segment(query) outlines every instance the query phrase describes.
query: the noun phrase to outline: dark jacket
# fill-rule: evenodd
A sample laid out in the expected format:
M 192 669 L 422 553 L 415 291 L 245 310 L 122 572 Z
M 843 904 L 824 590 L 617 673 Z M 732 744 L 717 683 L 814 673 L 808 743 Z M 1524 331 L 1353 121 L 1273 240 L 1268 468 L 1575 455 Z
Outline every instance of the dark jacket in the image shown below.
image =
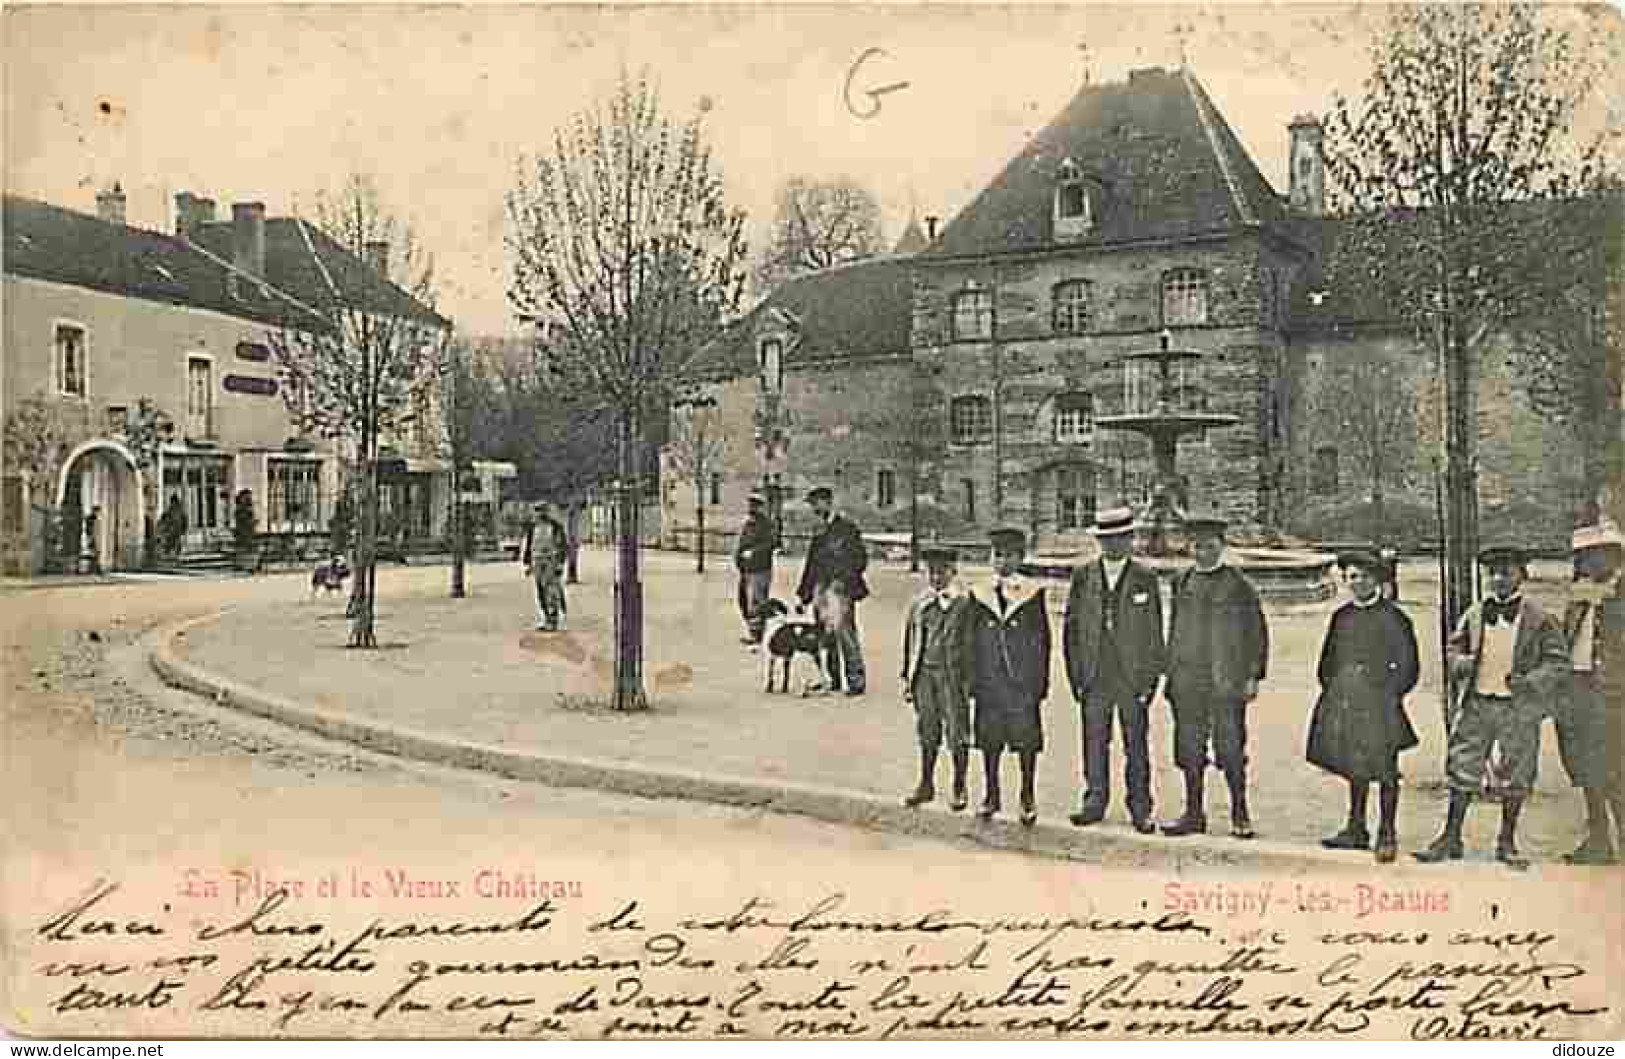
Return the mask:
M 1048 696 L 1050 675 L 1051 633 L 1044 589 L 1026 582 L 1026 591 L 1010 601 L 1010 609 L 1001 616 L 992 587 L 979 585 L 971 592 L 970 641 L 971 678 L 969 688 L 982 709 L 992 703 L 1015 702 L 1040 702 Z
M 1100 676 L 1103 650 L 1116 649 L 1122 669 L 1136 694 L 1152 696 L 1163 671 L 1165 649 L 1160 587 L 1156 573 L 1130 559 L 1120 577 L 1115 598 L 1112 644 L 1104 642 L 1102 616 L 1108 595 L 1104 566 L 1099 560 L 1074 569 L 1063 619 L 1063 651 L 1073 695 L 1081 702 Z
M 1170 603 L 1170 627 L 1167 646 L 1167 682 L 1171 698 L 1179 688 L 1208 685 L 1220 698 L 1241 698 L 1246 681 L 1261 681 L 1266 677 L 1269 648 L 1268 631 L 1258 594 L 1249 581 L 1231 566 L 1221 566 L 1212 576 L 1219 579 L 1211 614 L 1204 616 L 1181 604 L 1196 572 L 1193 568 L 1181 572 L 1174 580 Z M 1199 642 L 1199 638 L 1206 638 L 1210 663 L 1208 673 L 1191 672 L 1181 649 Z
M 856 601 L 866 598 L 869 592 L 864 576 L 868 560 L 867 550 L 858 527 L 843 515 L 837 513 L 811 540 L 797 591 L 797 597 L 804 604 L 811 602 L 819 586 L 841 582 L 850 600 Z
M 750 513 L 741 529 L 734 554 L 736 568 L 742 573 L 768 571 L 772 570 L 774 554 L 778 546 L 777 534 L 771 519 L 759 513 Z
M 528 528 L 524 542 L 521 555 L 521 562 L 526 566 L 532 566 L 533 552 L 540 551 L 549 555 L 550 560 L 555 568 L 562 569 L 567 553 L 567 535 L 563 526 L 556 520 L 549 516 L 543 516 Z M 551 549 L 536 547 L 536 537 L 539 532 L 552 532 L 554 539 Z
M 973 610 L 970 596 L 963 591 L 954 590 L 945 618 L 948 625 L 946 645 L 950 672 L 958 686 L 955 694 L 963 694 L 970 666 L 969 637 L 969 623 Z M 935 591 L 927 589 L 917 594 L 910 604 L 904 626 L 902 680 L 905 686 L 911 685 L 918 671 L 925 644 L 923 620 L 924 607 L 936 597 Z
M 1518 616 L 1511 677 L 1519 684 L 1512 689 L 1514 700 L 1530 708 L 1543 712 L 1551 707 L 1551 697 L 1561 689 L 1571 670 L 1569 647 L 1560 622 L 1527 596 L 1522 601 Z M 1466 678 L 1456 682 L 1457 707 L 1474 691 L 1483 642 L 1484 621 L 1483 616 L 1484 601 L 1480 600 L 1465 611 L 1448 643 L 1448 656 L 1453 663 L 1460 658 L 1471 659 L 1472 667 Z

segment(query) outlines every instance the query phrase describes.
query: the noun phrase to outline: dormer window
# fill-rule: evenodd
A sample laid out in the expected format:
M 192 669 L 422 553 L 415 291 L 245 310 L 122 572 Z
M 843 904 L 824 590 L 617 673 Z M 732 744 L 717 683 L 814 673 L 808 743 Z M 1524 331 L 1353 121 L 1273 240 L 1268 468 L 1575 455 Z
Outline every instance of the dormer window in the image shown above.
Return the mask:
M 772 392 L 780 392 L 783 387 L 783 341 L 778 338 L 764 338 L 759 345 L 759 370 L 762 389 Z
M 1079 238 L 1089 233 L 1094 225 L 1093 183 L 1071 159 L 1066 159 L 1061 165 L 1057 173 L 1053 210 L 1054 230 L 1057 239 Z

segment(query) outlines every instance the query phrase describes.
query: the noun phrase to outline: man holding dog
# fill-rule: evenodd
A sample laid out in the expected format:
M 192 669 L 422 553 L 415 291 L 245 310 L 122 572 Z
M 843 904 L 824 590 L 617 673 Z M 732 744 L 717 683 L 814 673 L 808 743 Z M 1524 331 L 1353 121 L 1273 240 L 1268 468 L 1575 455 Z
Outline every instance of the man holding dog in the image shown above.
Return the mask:
M 865 693 L 866 673 L 856 618 L 856 605 L 870 594 L 864 575 L 867 565 L 867 551 L 858 527 L 851 520 L 833 510 L 833 492 L 827 487 L 816 487 L 805 496 L 820 526 L 811 541 L 796 595 L 803 608 L 811 603 L 818 622 L 826 636 L 827 671 L 831 689 L 841 689 L 843 677 L 847 696 L 861 696 Z
M 1100 560 L 1074 569 L 1063 621 L 1063 653 L 1072 690 L 1082 712 L 1083 776 L 1086 786 L 1079 811 L 1069 817 L 1076 826 L 1089 826 L 1103 820 L 1110 800 L 1111 742 L 1114 717 L 1122 733 L 1127 807 L 1133 827 L 1143 835 L 1154 832 L 1148 741 L 1149 709 L 1163 671 L 1165 650 L 1159 582 L 1155 573 L 1132 559 L 1135 522 L 1132 510 L 1124 507 L 1102 511 L 1090 531 L 1102 550 Z
M 772 580 L 774 553 L 778 545 L 778 535 L 766 508 L 766 497 L 759 491 L 753 491 L 748 498 L 748 515 L 739 535 L 734 557 L 739 576 L 737 603 L 747 631 L 740 643 L 755 647 L 761 643 L 765 626 L 765 617 L 762 608 L 768 597 Z
M 551 506 L 544 502 L 534 506 L 535 520 L 527 531 L 521 557 L 526 572 L 534 581 L 538 607 L 537 630 L 555 631 L 561 628 L 567 610 L 562 579 L 568 550 L 566 531 L 553 512 Z
M 928 586 L 911 601 L 904 627 L 902 685 L 903 699 L 914 706 L 920 753 L 920 779 L 913 793 L 903 800 L 910 809 L 935 800 L 935 767 L 940 746 L 948 746 L 953 768 L 952 810 L 964 810 L 968 800 L 966 785 L 970 738 L 967 665 L 971 657 L 966 648 L 970 599 L 954 585 L 956 554 L 952 548 L 926 547 L 920 551 L 927 566 Z

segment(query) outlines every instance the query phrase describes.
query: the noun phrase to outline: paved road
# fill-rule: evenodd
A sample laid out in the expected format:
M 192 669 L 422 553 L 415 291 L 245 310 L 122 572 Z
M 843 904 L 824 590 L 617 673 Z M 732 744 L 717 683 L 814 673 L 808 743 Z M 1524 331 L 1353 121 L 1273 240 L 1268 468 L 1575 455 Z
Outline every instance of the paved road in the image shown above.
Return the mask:
M 615 716 L 604 709 L 612 668 L 609 555 L 595 552 L 585 561 L 586 584 L 572 591 L 570 633 L 557 635 L 531 632 L 531 589 L 516 565 L 481 567 L 473 599 L 457 601 L 422 592 L 419 571 L 385 570 L 378 653 L 346 651 L 342 601 L 307 601 L 298 592 L 272 606 L 246 606 L 187 634 L 185 652 L 192 662 L 289 698 L 419 732 L 512 749 L 856 791 L 894 799 L 911 789 L 916 771 L 911 713 L 897 695 L 898 628 L 913 581 L 902 568 L 880 568 L 860 616 L 871 675 L 870 693 L 861 699 L 764 695 L 759 660 L 739 647 L 731 572 L 722 568 L 697 577 L 687 558 L 668 554 L 651 555 L 646 574 L 647 680 L 656 708 L 639 716 Z M 1263 838 L 1318 850 L 1318 839 L 1341 825 L 1346 787 L 1303 762 L 1302 751 L 1314 688 L 1313 668 L 1332 603 L 1272 609 L 1272 672 L 1251 712 L 1254 816 Z M 1410 786 L 1401 810 L 1401 842 L 1417 848 L 1435 835 L 1442 818 L 1442 731 L 1433 607 L 1412 605 L 1427 674 L 1410 707 L 1423 744 L 1403 759 Z M 1060 823 L 1080 796 L 1079 724 L 1057 653 L 1045 723 L 1048 748 L 1040 766 L 1040 814 Z M 1553 860 L 1579 841 L 1577 795 L 1568 788 L 1549 737 L 1540 788 L 1525 812 L 1525 850 L 1538 859 Z M 1181 808 L 1181 782 L 1171 763 L 1171 722 L 1160 703 L 1154 710 L 1151 736 L 1159 813 L 1168 818 Z M 1482 806 L 1469 823 L 1469 840 L 1485 852 L 1493 842 L 1496 812 Z M 1228 797 L 1216 776 L 1209 786 L 1210 816 L 1222 832 Z M 1105 824 L 1118 837 L 1129 834 L 1120 799 Z M 795 570 L 781 563 L 775 594 L 788 599 Z M 1406 599 L 1425 599 L 1425 583 L 1407 584 Z M 1014 791 L 1013 760 L 1006 792 Z

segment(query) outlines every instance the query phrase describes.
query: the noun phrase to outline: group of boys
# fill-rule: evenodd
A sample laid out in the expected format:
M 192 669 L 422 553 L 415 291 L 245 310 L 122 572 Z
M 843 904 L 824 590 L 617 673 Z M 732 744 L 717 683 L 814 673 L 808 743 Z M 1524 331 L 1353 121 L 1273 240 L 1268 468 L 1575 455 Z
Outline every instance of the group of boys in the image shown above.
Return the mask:
M 1229 785 L 1232 837 L 1255 837 L 1247 799 L 1247 709 L 1266 675 L 1270 637 L 1258 595 L 1243 574 L 1223 562 L 1226 523 L 1219 517 L 1193 516 L 1185 520 L 1195 562 L 1173 578 L 1166 637 L 1157 574 L 1132 557 L 1134 518 L 1127 508 L 1102 512 L 1091 529 L 1102 555 L 1074 570 L 1061 626 L 1067 678 L 1082 715 L 1083 795 L 1071 823 L 1086 827 L 1104 819 L 1110 798 L 1113 720 L 1122 736 L 1127 811 L 1136 832 L 1155 834 L 1147 736 L 1150 706 L 1162 681 L 1174 722 L 1174 762 L 1184 778 L 1185 810 L 1159 830 L 1171 838 L 1208 831 L 1203 782 L 1211 761 Z M 1609 523 L 1576 529 L 1573 540 L 1575 584 L 1561 620 L 1522 595 L 1528 556 L 1520 549 L 1497 544 L 1478 557 L 1489 575 L 1490 596 L 1466 610 L 1448 643 L 1448 661 L 1456 692 L 1450 707 L 1446 769 L 1451 796 L 1443 833 L 1414 857 L 1429 864 L 1463 857 L 1462 824 L 1488 773 L 1499 776 L 1501 814 L 1496 859 L 1522 867 L 1515 835 L 1522 806 L 1534 783 L 1543 718 L 1554 718 L 1562 762 L 1586 803 L 1586 838 L 1565 860 L 1575 864 L 1614 864 L 1616 834 L 1625 849 L 1625 793 L 1621 703 L 1625 701 L 1625 537 Z M 1020 821 L 1030 827 L 1038 820 L 1033 784 L 1044 739 L 1041 706 L 1048 694 L 1052 637 L 1043 588 L 1020 575 L 1027 542 L 1021 529 L 994 530 L 992 578 L 964 589 L 957 584 L 953 549 L 925 548 L 929 585 L 909 605 L 904 629 L 902 691 L 915 710 L 920 756 L 919 782 L 903 803 L 912 808 L 935 800 L 938 751 L 947 746 L 952 764 L 952 809 L 965 809 L 970 748 L 982 752 L 985 789 L 978 816 L 989 820 L 1001 811 L 1001 753 L 1012 750 L 1020 765 Z M 1387 556 L 1359 548 L 1339 556 L 1352 596 L 1332 615 L 1317 668 L 1321 691 L 1310 720 L 1307 759 L 1349 782 L 1349 821 L 1322 844 L 1332 849 L 1372 849 L 1383 864 L 1396 859 L 1400 754 L 1419 743 L 1403 707 L 1420 673 L 1414 628 L 1387 590 L 1394 572 Z M 1379 821 L 1374 844 L 1365 815 L 1371 785 L 1379 790 Z
M 1242 839 L 1255 837 L 1247 802 L 1246 709 L 1266 674 L 1268 631 L 1257 593 L 1239 572 L 1223 563 L 1225 520 L 1213 515 L 1186 518 L 1196 564 L 1175 577 L 1166 638 L 1157 575 L 1132 557 L 1134 514 L 1122 508 L 1100 512 L 1091 531 L 1101 545 L 1101 558 L 1074 571 L 1062 623 L 1062 647 L 1069 684 L 1082 710 L 1084 794 L 1070 822 L 1085 827 L 1104 820 L 1111 790 L 1110 744 L 1114 717 L 1123 734 L 1128 811 L 1137 832 L 1155 833 L 1147 738 L 1149 707 L 1165 675 L 1174 718 L 1175 761 L 1185 780 L 1185 811 L 1160 831 L 1173 837 L 1207 832 L 1203 779 L 1211 758 L 1230 787 L 1231 835 Z M 1034 790 L 1037 760 L 1044 747 L 1041 705 L 1048 694 L 1052 638 L 1044 589 L 1021 575 L 1027 536 L 1017 527 L 992 532 L 993 572 L 991 579 L 962 590 L 955 582 L 956 555 L 950 548 L 923 549 L 930 584 L 910 605 L 905 623 L 902 678 L 904 697 L 914 705 L 920 749 L 920 779 L 904 803 L 911 808 L 934 801 L 936 763 L 942 745 L 949 749 L 953 765 L 952 808 L 966 808 L 969 749 L 982 752 L 985 789 L 978 816 L 989 820 L 1002 809 L 1000 762 L 1004 750 L 1015 752 L 1020 768 L 1020 821 L 1030 827 L 1038 820 Z

